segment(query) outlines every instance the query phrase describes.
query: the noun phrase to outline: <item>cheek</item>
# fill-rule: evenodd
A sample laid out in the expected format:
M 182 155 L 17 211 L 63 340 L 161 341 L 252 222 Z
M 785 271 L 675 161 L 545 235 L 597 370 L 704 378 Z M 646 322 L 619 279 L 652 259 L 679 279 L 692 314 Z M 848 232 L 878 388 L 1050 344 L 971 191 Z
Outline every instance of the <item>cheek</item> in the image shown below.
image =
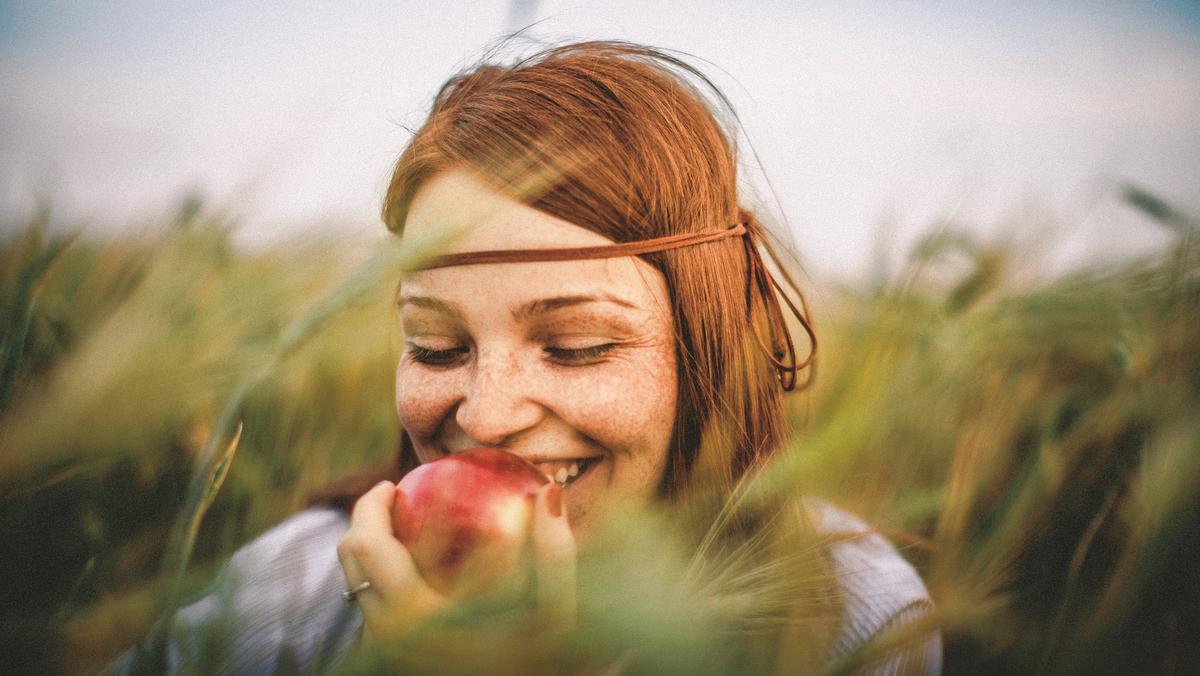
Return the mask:
M 452 410 L 455 399 L 455 386 L 452 379 L 442 374 L 434 374 L 422 373 L 415 367 L 401 361 L 397 367 L 395 382 L 395 402 L 399 422 L 417 444 L 422 444 L 434 436 L 445 418 Z
M 585 540 L 610 505 L 649 500 L 655 495 L 665 470 L 676 416 L 677 390 L 674 347 L 658 350 L 611 370 L 587 384 L 580 383 L 577 392 L 588 392 L 587 406 L 579 409 L 574 427 L 611 451 L 611 462 L 606 464 L 606 472 L 568 492 L 567 504 L 572 526 L 578 538 Z
M 596 418 L 602 421 L 616 434 L 628 434 L 637 446 L 636 450 L 644 453 L 650 449 L 666 449 L 674 423 L 675 401 L 673 379 L 668 383 L 647 379 L 628 382 L 613 388 L 614 396 L 608 398 L 602 410 L 596 412 Z
M 669 357 L 657 363 L 661 367 L 646 375 L 630 393 L 630 401 L 639 402 L 633 415 L 640 416 L 639 448 L 630 459 L 634 472 L 643 479 L 643 487 L 652 490 L 659 482 L 664 471 L 676 419 L 677 397 L 676 375 L 673 350 Z
M 660 456 L 665 459 L 675 419 L 676 397 L 676 379 L 673 348 L 667 349 L 658 348 L 631 360 L 615 364 L 600 375 L 590 375 L 585 381 L 570 385 L 573 396 L 564 391 L 561 401 L 578 401 L 572 416 L 579 429 L 619 454 L 650 464 L 656 463 Z

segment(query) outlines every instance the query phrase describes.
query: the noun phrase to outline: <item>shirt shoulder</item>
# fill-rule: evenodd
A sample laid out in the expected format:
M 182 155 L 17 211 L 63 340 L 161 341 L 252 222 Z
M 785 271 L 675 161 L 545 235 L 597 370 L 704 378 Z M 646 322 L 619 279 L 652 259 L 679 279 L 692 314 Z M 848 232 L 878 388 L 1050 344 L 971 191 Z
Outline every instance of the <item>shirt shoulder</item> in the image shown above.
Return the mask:
M 933 609 L 933 603 L 920 576 L 884 536 L 856 517 L 828 503 L 807 498 L 806 507 L 818 535 L 829 539 L 826 547 L 833 572 L 837 578 L 844 606 L 841 625 L 832 649 L 832 659 L 846 655 L 888 629 L 916 620 Z M 941 636 L 935 632 L 924 642 L 908 648 L 874 673 L 939 673 L 941 662 Z
M 259 577 L 284 577 L 303 581 L 328 566 L 331 557 L 336 564 L 336 545 L 349 527 L 348 517 L 343 511 L 331 508 L 312 508 L 300 512 L 279 523 L 242 547 L 231 557 L 229 567 L 232 572 Z
M 345 587 L 335 548 L 349 526 L 346 513 L 332 508 L 313 508 L 291 516 L 237 550 L 204 596 L 179 610 L 173 619 L 166 656 L 169 673 L 266 673 L 322 671 L 344 652 L 361 628 L 361 616 L 356 605 L 344 603 L 341 594 Z M 134 650 L 121 661 L 131 668 Z
M 231 622 L 229 642 L 230 670 L 252 672 L 268 666 L 273 670 L 297 665 L 303 670 L 336 659 L 357 631 L 362 619 L 354 605 L 345 603 L 340 594 L 346 588 L 336 553 L 337 544 L 348 528 L 348 517 L 343 511 L 330 508 L 309 509 L 288 518 L 234 553 L 216 592 L 179 612 L 185 626 L 209 616 L 226 616 Z

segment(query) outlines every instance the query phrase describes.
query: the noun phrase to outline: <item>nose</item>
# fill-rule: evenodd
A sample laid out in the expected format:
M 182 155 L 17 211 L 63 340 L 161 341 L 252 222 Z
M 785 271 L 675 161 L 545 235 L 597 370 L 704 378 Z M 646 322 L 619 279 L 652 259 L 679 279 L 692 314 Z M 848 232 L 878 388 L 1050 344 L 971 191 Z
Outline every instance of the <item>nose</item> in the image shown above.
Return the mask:
M 455 414 L 455 420 L 464 433 L 478 446 L 503 447 L 519 434 L 534 427 L 542 420 L 544 409 L 533 396 L 532 379 L 517 357 L 503 352 L 485 352 L 481 350 L 471 368 L 470 376 L 464 387 L 463 397 Z

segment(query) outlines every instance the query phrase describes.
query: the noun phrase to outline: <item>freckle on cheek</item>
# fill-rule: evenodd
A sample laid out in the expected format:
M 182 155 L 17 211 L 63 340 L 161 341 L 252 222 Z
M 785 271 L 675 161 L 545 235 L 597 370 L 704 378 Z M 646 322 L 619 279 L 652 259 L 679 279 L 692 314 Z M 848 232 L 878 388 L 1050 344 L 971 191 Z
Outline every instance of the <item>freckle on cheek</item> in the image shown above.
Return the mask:
M 419 380 L 405 377 L 399 372 L 396 379 L 396 410 L 401 424 L 411 433 L 418 436 L 427 436 L 433 434 L 443 418 L 448 412 L 449 402 L 446 396 L 437 389 L 423 385 Z

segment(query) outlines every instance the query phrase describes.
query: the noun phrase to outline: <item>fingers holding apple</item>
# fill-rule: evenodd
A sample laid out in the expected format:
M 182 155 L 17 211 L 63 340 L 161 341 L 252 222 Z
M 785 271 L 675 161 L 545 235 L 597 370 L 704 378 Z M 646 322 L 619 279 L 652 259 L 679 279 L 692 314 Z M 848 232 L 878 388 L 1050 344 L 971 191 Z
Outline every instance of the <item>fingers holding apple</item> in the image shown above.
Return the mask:
M 458 599 L 485 597 L 514 602 L 535 594 L 533 599 L 541 610 L 553 608 L 560 617 L 574 617 L 576 545 L 562 503 L 562 488 L 531 463 L 511 453 L 496 449 L 479 448 L 455 453 L 414 469 L 398 483 L 393 511 L 396 538 L 408 548 L 419 574 L 439 593 Z
M 369 635 L 412 628 L 449 604 L 484 599 L 510 605 L 532 601 L 535 612 L 530 619 L 557 630 L 573 627 L 575 607 L 575 543 L 562 503 L 562 488 L 520 457 L 495 449 L 476 449 L 451 455 L 413 469 L 396 486 L 383 482 L 359 498 L 351 518 L 351 527 L 338 549 L 349 587 L 370 580 L 371 587 L 357 596 Z
M 537 605 L 550 626 L 565 630 L 574 625 L 576 608 L 576 543 L 562 505 L 562 488 L 552 481 L 538 492 L 530 533 L 534 562 L 534 571 L 536 582 Z
M 447 605 L 447 601 L 422 579 L 408 551 L 393 535 L 392 515 L 396 492 L 395 484 L 385 481 L 376 485 L 357 501 L 351 514 L 350 527 L 338 545 L 338 554 L 348 588 L 354 588 L 366 580 L 371 586 L 354 597 L 364 615 L 364 636 L 371 639 L 385 634 L 401 633 L 417 625 Z
M 518 597 L 526 591 L 530 582 L 530 534 L 539 492 L 551 482 L 534 466 L 515 455 L 496 449 L 479 448 L 450 455 L 411 470 L 398 484 L 394 506 L 395 536 L 411 553 L 419 574 L 439 593 L 455 598 L 498 597 Z

